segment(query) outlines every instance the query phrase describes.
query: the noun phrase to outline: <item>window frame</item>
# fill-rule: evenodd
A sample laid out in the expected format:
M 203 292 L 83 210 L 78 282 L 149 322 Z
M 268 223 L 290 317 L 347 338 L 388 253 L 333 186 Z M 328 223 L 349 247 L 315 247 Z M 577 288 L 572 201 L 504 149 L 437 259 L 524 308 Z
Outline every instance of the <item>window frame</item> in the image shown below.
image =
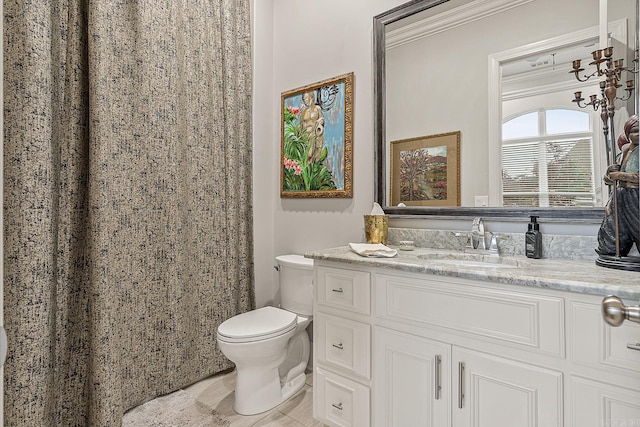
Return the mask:
M 590 192 L 550 192 L 549 187 L 549 176 L 545 171 L 538 174 L 538 191 L 519 191 L 506 193 L 502 184 L 500 190 L 500 206 L 505 206 L 504 202 L 505 196 L 531 196 L 538 199 L 538 205 L 533 207 L 545 208 L 550 207 L 566 207 L 561 205 L 550 205 L 550 196 L 556 195 L 573 196 L 583 195 L 590 197 L 592 202 L 590 207 L 597 207 L 600 202 L 598 198 L 598 187 L 596 183 L 598 172 L 598 162 L 595 144 L 600 141 L 596 136 L 594 114 L 588 111 L 577 110 L 564 107 L 549 106 L 521 111 L 504 119 L 501 124 L 501 130 L 510 121 L 529 114 L 536 113 L 537 125 L 537 135 L 517 138 L 500 138 L 500 177 L 504 176 L 504 154 L 503 149 L 504 145 L 527 144 L 536 144 L 538 148 L 538 164 L 547 166 L 547 147 L 549 142 L 558 141 L 578 141 L 586 139 L 590 141 L 590 165 L 591 173 Z M 583 114 L 588 118 L 588 130 L 584 130 L 551 134 L 547 133 L 547 114 L 551 111 L 568 111 Z M 504 182 L 501 177 L 501 184 Z

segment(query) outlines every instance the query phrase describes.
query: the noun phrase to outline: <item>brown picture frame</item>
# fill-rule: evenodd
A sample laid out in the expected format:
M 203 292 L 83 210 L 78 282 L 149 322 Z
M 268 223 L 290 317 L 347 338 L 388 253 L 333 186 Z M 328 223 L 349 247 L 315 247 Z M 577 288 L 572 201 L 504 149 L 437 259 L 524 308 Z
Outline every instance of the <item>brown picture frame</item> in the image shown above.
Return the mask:
M 280 169 L 280 197 L 285 198 L 351 198 L 353 194 L 353 165 L 352 167 L 354 73 L 349 73 L 282 93 L 281 100 L 281 146 Z
M 460 206 L 460 131 L 451 132 L 394 141 L 391 142 L 390 157 L 391 170 L 390 181 L 390 193 L 391 205 L 396 206 L 402 203 L 407 206 Z

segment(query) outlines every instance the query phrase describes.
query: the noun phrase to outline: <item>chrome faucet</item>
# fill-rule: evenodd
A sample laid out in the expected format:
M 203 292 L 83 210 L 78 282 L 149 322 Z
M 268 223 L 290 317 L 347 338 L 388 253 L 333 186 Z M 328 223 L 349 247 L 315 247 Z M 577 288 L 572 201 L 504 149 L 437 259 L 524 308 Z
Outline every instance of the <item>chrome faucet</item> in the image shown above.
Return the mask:
M 471 239 L 471 249 L 486 249 L 484 225 L 482 218 L 478 217 L 473 219 L 472 227 L 470 235 Z
M 499 255 L 497 240 L 498 240 L 497 236 L 491 232 L 485 233 L 484 224 L 482 218 L 478 217 L 473 219 L 472 228 L 467 237 L 467 243 L 466 248 L 467 250 L 480 251 L 489 255 Z

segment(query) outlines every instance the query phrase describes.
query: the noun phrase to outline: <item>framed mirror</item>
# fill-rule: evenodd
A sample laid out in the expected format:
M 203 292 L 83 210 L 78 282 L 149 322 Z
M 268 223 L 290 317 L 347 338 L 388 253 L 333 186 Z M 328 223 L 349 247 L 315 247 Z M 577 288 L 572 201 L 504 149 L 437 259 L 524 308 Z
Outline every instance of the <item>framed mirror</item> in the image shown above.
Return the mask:
M 517 117 L 513 104 L 522 104 L 523 94 L 548 93 L 553 99 L 547 109 L 579 110 L 572 101 L 574 91 L 581 88 L 586 98 L 597 89 L 597 82 L 580 83 L 570 73 L 572 59 L 583 59 L 600 45 L 603 0 L 572 0 L 559 3 L 552 0 L 494 0 L 486 1 L 452 0 L 418 0 L 401 5 L 374 18 L 374 42 L 376 171 L 375 200 L 382 205 L 388 214 L 503 217 L 537 215 L 548 218 L 602 220 L 607 189 L 602 184 L 602 169 L 606 167 L 605 150 L 599 113 L 591 108 L 580 111 L 588 117 L 586 129 L 576 129 L 570 137 L 583 139 L 586 131 L 592 139 L 591 170 L 592 189 L 571 199 L 555 196 L 551 200 L 531 201 L 518 197 L 504 198 L 509 206 L 503 207 L 503 177 L 505 173 L 502 155 L 502 132 L 504 123 Z M 460 206 L 432 207 L 409 206 L 405 207 L 390 206 L 390 145 L 395 141 L 448 133 L 460 131 Z M 636 0 L 609 1 L 604 22 L 615 23 L 615 28 L 609 28 L 604 37 L 616 43 L 616 57 L 623 55 L 627 66 L 632 67 L 637 37 Z M 535 161 L 521 150 L 511 157 L 529 162 L 529 174 Z M 637 94 L 633 93 L 633 98 L 624 105 L 627 114 L 634 114 Z M 538 82 L 537 92 L 522 86 L 522 82 Z M 518 107 L 520 113 L 540 110 L 539 105 L 526 108 Z M 550 81 L 553 75 L 561 76 L 561 80 Z M 566 130 L 563 139 L 569 138 Z

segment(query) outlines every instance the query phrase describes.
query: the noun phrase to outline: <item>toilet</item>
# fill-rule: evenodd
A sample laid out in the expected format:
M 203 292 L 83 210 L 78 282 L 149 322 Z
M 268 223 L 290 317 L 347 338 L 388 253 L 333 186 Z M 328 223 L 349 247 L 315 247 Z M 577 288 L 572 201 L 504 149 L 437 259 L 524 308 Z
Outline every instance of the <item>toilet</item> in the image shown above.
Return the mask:
M 236 365 L 236 378 L 234 410 L 241 415 L 251 415 L 267 411 L 287 400 L 304 386 L 306 379 L 305 372 L 309 360 L 310 348 L 309 336 L 306 330 L 312 318 L 312 295 L 313 261 L 300 255 L 283 255 L 276 257 L 281 301 L 281 308 L 268 306 L 237 315 L 223 322 L 217 329 L 217 342 L 224 355 Z

